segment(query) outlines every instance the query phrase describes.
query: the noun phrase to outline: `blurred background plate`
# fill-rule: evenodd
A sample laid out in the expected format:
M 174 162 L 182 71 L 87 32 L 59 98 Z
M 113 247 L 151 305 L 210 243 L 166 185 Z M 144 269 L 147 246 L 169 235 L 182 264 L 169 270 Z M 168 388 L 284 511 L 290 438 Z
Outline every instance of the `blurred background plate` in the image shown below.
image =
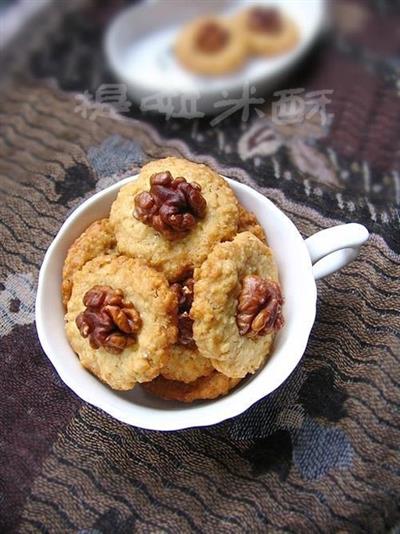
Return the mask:
M 174 105 L 184 95 L 188 100 L 195 99 L 198 111 L 209 114 L 216 114 L 220 109 L 213 105 L 222 98 L 238 98 L 243 94 L 244 86 L 248 84 L 256 89 L 255 96 L 260 96 L 272 88 L 304 55 L 324 28 L 327 18 L 326 0 L 260 0 L 256 2 L 247 2 L 243 0 L 217 0 L 198 2 L 188 2 L 184 0 L 169 0 L 149 2 L 133 6 L 122 11 L 111 23 L 105 36 L 105 53 L 111 68 L 118 79 L 127 85 L 128 92 L 134 101 L 140 105 L 143 99 L 154 95 L 167 99 Z M 296 47 L 288 53 L 272 58 L 260 58 L 250 59 L 237 73 L 216 77 L 205 77 L 196 75 L 184 69 L 175 58 L 173 48 L 177 35 L 184 23 L 196 17 L 212 13 L 230 15 L 249 4 L 276 6 L 293 18 L 299 27 L 300 39 Z

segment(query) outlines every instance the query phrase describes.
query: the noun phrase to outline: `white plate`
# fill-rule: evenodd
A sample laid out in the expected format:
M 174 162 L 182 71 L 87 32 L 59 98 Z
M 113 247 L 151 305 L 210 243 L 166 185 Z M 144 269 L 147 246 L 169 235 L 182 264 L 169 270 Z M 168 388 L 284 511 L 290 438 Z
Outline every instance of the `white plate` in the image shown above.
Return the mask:
M 279 78 L 297 63 L 309 48 L 323 28 L 326 21 L 326 0 L 258 0 L 257 4 L 277 5 L 298 24 L 300 35 L 300 42 L 292 51 L 273 58 L 259 58 L 249 59 L 240 71 L 228 76 L 214 77 L 197 76 L 184 69 L 174 57 L 173 47 L 177 34 L 184 23 L 200 15 L 212 12 L 231 15 L 249 3 L 244 0 L 219 0 L 191 2 L 187 0 L 159 0 L 161 1 L 143 3 L 123 10 L 114 20 L 106 33 L 105 50 L 108 61 L 117 78 L 126 85 L 130 96 L 140 105 L 143 98 L 155 95 L 163 96 L 166 107 L 171 100 L 174 111 L 180 108 L 182 94 L 188 99 L 196 99 L 198 111 L 209 114 L 217 113 L 221 109 L 214 107 L 215 102 L 227 97 L 222 92 L 227 90 L 229 99 L 242 96 L 244 83 L 248 83 L 257 89 L 255 96 L 261 96 L 277 82 Z

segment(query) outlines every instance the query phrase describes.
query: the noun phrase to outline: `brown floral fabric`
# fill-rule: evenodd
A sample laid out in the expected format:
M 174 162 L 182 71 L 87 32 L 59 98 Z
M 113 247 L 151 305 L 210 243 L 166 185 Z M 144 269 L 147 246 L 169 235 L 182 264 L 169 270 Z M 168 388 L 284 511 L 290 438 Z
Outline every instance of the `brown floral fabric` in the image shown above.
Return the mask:
M 400 106 L 396 33 L 400 14 L 394 3 L 337 2 L 335 31 L 286 84 L 290 87 L 333 89 L 330 123 L 323 126 L 311 120 L 292 126 L 278 126 L 272 121 L 269 101 L 244 124 L 239 114 L 210 129 L 209 118 L 188 122 L 143 115 L 134 107 L 123 116 L 85 118 L 76 112 L 75 92 L 92 91 L 109 76 L 99 55 L 101 32 L 118 3 L 77 2 L 61 17 L 50 6 L 47 17 L 41 17 L 36 40 L 30 40 L 28 26 L 17 59 L 13 49 L 3 51 L 0 68 L 4 75 L 0 98 L 0 394 L 0 532 L 293 532 L 395 532 L 399 524 L 400 453 L 399 279 L 400 255 L 399 208 Z M 175 154 L 209 164 L 221 173 L 248 184 L 269 198 L 292 219 L 304 237 L 341 222 L 358 221 L 368 226 L 372 236 L 357 260 L 339 273 L 318 282 L 317 318 L 302 362 L 283 386 L 240 416 L 212 427 L 168 433 L 146 431 L 122 424 L 76 397 L 62 382 L 40 347 L 34 326 L 34 303 L 38 272 L 46 250 L 68 214 L 94 192 L 138 170 L 147 160 Z

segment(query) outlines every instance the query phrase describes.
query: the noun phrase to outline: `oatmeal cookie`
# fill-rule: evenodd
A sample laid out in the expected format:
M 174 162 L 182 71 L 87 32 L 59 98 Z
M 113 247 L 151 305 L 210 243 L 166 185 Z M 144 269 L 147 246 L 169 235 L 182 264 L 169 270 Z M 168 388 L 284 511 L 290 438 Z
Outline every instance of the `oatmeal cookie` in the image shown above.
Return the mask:
M 214 369 L 209 359 L 202 357 L 197 349 L 198 348 L 188 348 L 178 344 L 171 347 L 170 353 L 160 373 L 164 378 L 170 381 L 176 381 L 186 383 L 190 383 L 201 377 L 209 375 Z
M 177 322 L 178 330 L 177 343 L 171 347 L 170 353 L 167 360 L 160 373 L 165 379 L 188 383 L 195 381 L 199 377 L 208 375 L 214 370 L 209 359 L 202 357 L 199 352 L 193 339 L 193 321 L 190 316 L 190 312 L 193 300 L 194 285 L 193 272 L 189 272 L 182 278 L 171 285 L 171 290 L 173 290 L 177 298 Z
M 278 9 L 272 7 L 254 6 L 246 9 L 237 15 L 233 23 L 242 34 L 247 43 L 248 48 L 250 53 L 263 56 L 273 56 L 290 51 L 297 43 L 299 39 L 299 32 L 297 26 L 291 18 L 281 13 Z
M 110 220 L 115 232 L 118 250 L 125 255 L 142 258 L 153 267 L 163 272 L 169 280 L 176 280 L 184 272 L 200 264 L 207 256 L 215 244 L 223 240 L 232 239 L 237 232 L 239 215 L 238 204 L 233 192 L 225 180 L 205 165 L 191 162 L 180 158 L 169 157 L 161 160 L 151 162 L 144 166 L 137 180 L 122 187 L 111 209 Z M 185 187 L 189 184 L 198 184 L 201 189 L 201 194 L 206 203 L 206 207 L 202 206 L 201 216 L 193 216 L 189 227 L 184 223 L 185 232 L 177 232 L 174 240 L 163 232 L 164 221 L 172 221 L 175 225 L 178 216 L 193 215 L 189 212 L 190 206 L 185 204 L 184 191 L 173 189 L 178 181 L 178 187 Z M 155 175 L 160 182 L 174 180 L 170 187 L 154 184 Z M 135 198 L 137 203 L 137 197 L 141 200 L 139 215 L 135 210 Z M 195 199 L 198 195 L 199 190 L 192 188 L 189 192 Z M 183 201 L 183 212 L 177 213 L 179 201 Z M 154 198 L 150 192 L 152 187 L 157 189 L 158 196 Z M 167 217 L 160 222 L 161 214 Z M 172 222 L 168 232 L 173 232 Z M 144 199 L 142 193 L 148 193 Z M 167 211 L 170 207 L 172 215 Z M 186 179 L 182 183 L 181 177 Z
M 220 75 L 238 70 L 242 65 L 246 59 L 247 51 L 246 40 L 239 28 L 227 21 L 216 17 L 202 17 L 193 21 L 186 26 L 179 35 L 176 43 L 175 50 L 176 55 L 181 64 L 189 70 L 196 73 L 206 75 Z
M 227 377 L 216 371 L 212 371 L 209 375 L 201 377 L 190 383 L 185 383 L 173 380 L 168 380 L 161 376 L 150 382 L 141 384 L 147 391 L 166 400 L 174 400 L 189 403 L 198 400 L 211 400 L 227 394 L 231 390 L 240 382 L 240 379 Z
M 267 239 L 265 233 L 263 229 L 259 223 L 256 217 L 253 213 L 248 211 L 241 205 L 239 205 L 239 219 L 238 232 L 249 231 L 264 243 L 267 244 Z
M 209 358 L 217 370 L 232 378 L 242 378 L 248 373 L 254 373 L 265 361 L 271 349 L 275 330 L 282 326 L 281 307 L 282 301 L 279 288 L 277 268 L 270 249 L 249 231 L 237 234 L 233 241 L 217 244 L 207 259 L 194 273 L 195 286 L 194 299 L 191 310 L 191 315 L 194 321 L 193 328 L 193 337 L 202 356 Z
M 176 316 L 177 302 L 175 293 L 170 289 L 164 276 L 139 260 L 122 256 L 100 256 L 86 263 L 81 270 L 75 273 L 72 294 L 68 304 L 66 318 L 66 328 L 67 336 L 74 350 L 78 355 L 83 366 L 114 389 L 121 390 L 129 390 L 138 382 L 151 380 L 158 375 L 168 355 L 170 345 L 176 342 L 177 336 Z
M 90 260 L 98 256 L 105 254 L 114 254 L 116 242 L 114 233 L 110 224 L 109 219 L 105 218 L 94 222 L 76 239 L 69 249 L 67 255 L 63 268 L 62 291 L 62 297 L 65 308 L 71 295 L 73 282 L 72 279 L 75 272 L 79 270 Z

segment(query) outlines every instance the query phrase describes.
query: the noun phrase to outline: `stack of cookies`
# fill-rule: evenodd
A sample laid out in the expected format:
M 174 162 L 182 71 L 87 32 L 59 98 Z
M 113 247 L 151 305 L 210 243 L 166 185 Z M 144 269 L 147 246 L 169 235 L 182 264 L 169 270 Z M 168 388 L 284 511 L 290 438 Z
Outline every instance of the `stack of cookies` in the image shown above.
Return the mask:
M 262 229 L 255 217 L 240 205 L 228 183 L 209 167 L 182 159 L 170 157 L 144 165 L 138 179 L 122 187 L 112 206 L 109 218 L 93 222 L 69 249 L 63 269 L 62 297 L 66 310 L 66 332 L 72 347 L 79 357 L 82 365 L 113 389 L 129 390 L 139 383 L 149 392 L 163 398 L 188 402 L 203 399 L 212 399 L 227 393 L 247 375 L 256 372 L 264 363 L 270 353 L 275 332 L 283 326 L 282 298 L 276 265 Z
M 177 39 L 175 50 L 177 58 L 185 68 L 199 74 L 208 75 L 221 75 L 235 71 L 242 67 L 246 60 L 252 57 L 272 57 L 290 51 L 298 42 L 299 34 L 296 24 L 286 15 L 276 8 L 263 5 L 254 5 L 239 12 L 234 17 L 226 18 L 214 16 L 201 17 L 187 24 L 180 33 Z

